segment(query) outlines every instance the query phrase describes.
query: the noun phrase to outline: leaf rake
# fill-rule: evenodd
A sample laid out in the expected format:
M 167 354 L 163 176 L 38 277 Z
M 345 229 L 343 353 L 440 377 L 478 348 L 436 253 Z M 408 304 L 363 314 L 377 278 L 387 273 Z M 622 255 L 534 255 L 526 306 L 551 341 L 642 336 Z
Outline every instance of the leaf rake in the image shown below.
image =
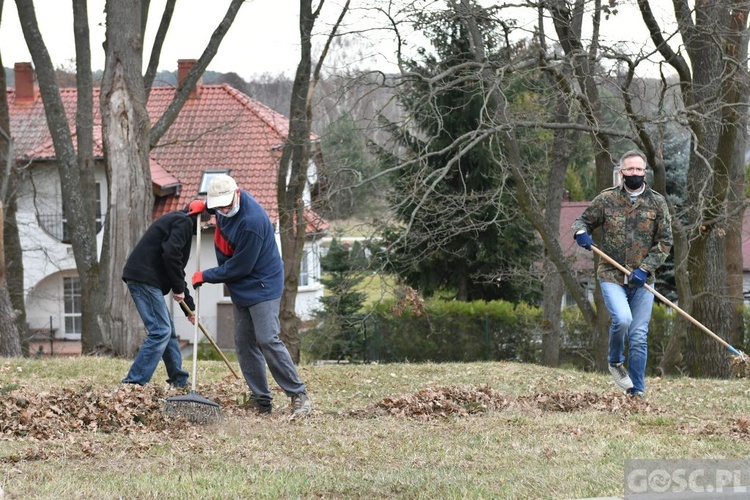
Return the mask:
M 645 284 L 644 287 L 672 309 L 692 323 L 715 340 L 727 348 L 732 354 L 732 361 L 731 368 L 733 372 L 739 376 L 750 373 L 750 360 L 745 353 L 735 348 L 708 328 L 661 294 L 648 284 Z M 592 245 L 592 250 L 602 258 L 622 272 L 629 276 L 632 273 L 597 247 Z
M 218 404 L 198 394 L 196 390 L 197 357 L 199 322 L 200 286 L 195 291 L 195 317 L 193 347 L 192 376 L 192 383 L 191 392 L 187 394 L 168 398 L 165 405 L 164 414 L 168 416 L 183 417 L 192 423 L 201 424 L 208 424 L 217 423 L 221 418 L 221 410 Z M 196 221 L 196 266 L 200 271 L 200 247 L 201 225 L 199 214 Z

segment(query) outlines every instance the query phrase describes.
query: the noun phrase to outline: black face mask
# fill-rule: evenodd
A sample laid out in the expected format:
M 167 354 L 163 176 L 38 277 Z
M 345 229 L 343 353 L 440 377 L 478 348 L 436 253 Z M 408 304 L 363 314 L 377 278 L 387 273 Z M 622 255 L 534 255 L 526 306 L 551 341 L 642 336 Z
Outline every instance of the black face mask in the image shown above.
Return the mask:
M 623 176 L 625 186 L 631 190 L 639 189 L 643 185 L 645 176 L 632 175 L 630 176 Z

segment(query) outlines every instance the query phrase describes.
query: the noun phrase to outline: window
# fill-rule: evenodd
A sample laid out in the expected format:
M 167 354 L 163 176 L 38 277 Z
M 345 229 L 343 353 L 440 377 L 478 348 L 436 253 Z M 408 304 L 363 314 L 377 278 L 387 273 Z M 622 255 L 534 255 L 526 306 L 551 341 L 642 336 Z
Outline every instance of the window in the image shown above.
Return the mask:
M 229 175 L 229 170 L 211 170 L 207 171 L 204 171 L 202 177 L 198 193 L 200 195 L 205 195 L 207 192 L 207 188 L 212 178 L 218 175 Z
M 65 277 L 63 280 L 64 311 L 65 335 L 80 335 L 82 331 L 81 298 L 81 292 L 80 281 L 78 277 Z
M 303 251 L 302 253 L 300 269 L 299 282 L 299 286 L 308 286 L 309 282 L 309 278 L 308 259 L 309 251 Z
M 98 233 L 102 228 L 103 222 L 101 206 L 101 183 L 96 182 L 95 187 L 95 210 L 96 232 Z M 61 241 L 66 243 L 70 243 L 70 236 L 68 230 L 68 225 L 67 218 L 63 217 L 62 222 L 62 236 Z

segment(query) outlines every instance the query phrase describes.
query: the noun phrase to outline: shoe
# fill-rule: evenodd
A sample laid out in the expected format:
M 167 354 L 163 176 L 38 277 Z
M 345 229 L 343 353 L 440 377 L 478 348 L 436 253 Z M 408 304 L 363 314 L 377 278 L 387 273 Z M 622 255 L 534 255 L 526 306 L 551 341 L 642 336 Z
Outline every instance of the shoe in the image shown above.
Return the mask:
M 312 403 L 310 399 L 305 392 L 298 394 L 291 397 L 291 400 L 293 412 L 293 418 L 297 418 L 304 417 L 310 414 L 312 410 Z
M 609 364 L 609 370 L 613 378 L 613 381 L 616 386 L 624 391 L 628 391 L 633 388 L 633 384 L 622 362 L 617 364 Z
M 272 413 L 272 402 L 270 398 L 251 394 L 246 402 L 244 406 L 247 408 L 251 408 L 255 410 L 257 414 L 262 415 L 266 415 Z
M 643 392 L 631 390 L 627 392 L 628 396 L 635 399 L 645 400 L 645 396 Z

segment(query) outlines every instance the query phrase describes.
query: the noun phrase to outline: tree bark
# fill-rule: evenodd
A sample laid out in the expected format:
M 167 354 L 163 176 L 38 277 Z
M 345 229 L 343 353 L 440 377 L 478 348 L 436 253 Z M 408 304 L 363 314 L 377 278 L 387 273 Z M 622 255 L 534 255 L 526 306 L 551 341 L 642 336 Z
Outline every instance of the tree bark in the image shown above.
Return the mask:
M 105 344 L 111 346 L 115 355 L 133 357 L 143 339 L 142 322 L 128 296 L 126 286 L 119 277 L 130 250 L 130 242 L 138 241 L 150 223 L 153 206 L 153 197 L 149 164 L 149 119 L 146 107 L 146 97 L 142 69 L 141 11 L 139 0 L 108 0 L 106 7 L 107 24 L 106 41 L 106 60 L 100 96 L 102 123 L 102 133 L 110 187 L 107 208 L 107 258 L 102 260 L 104 276 L 109 277 L 104 307 L 100 312 L 101 325 L 106 325 Z
M 40 33 L 32 0 L 15 0 L 25 40 L 35 66 L 46 117 L 56 156 L 62 191 L 67 194 L 61 201 L 64 215 L 69 222 L 70 238 L 81 284 L 82 296 L 82 352 L 92 352 L 102 337 L 97 317 L 98 312 L 101 308 L 101 288 L 97 250 L 95 221 L 90 200 L 95 199 L 95 192 L 85 190 L 92 185 L 93 171 L 84 169 L 90 166 L 90 162 L 79 163 L 57 83 L 54 67 Z M 76 54 L 86 50 L 90 40 L 78 38 L 88 34 L 76 32 Z M 78 81 L 78 95 L 92 94 L 92 87 L 84 88 L 85 82 Z M 79 69 L 90 74 L 91 68 Z
M 734 204 L 729 186 L 739 156 L 734 149 L 745 142 L 737 139 L 737 134 L 746 134 L 738 114 L 743 113 L 740 99 L 745 93 L 741 88 L 747 75 L 746 62 L 736 59 L 747 53 L 748 38 L 745 32 L 749 2 L 743 1 L 731 6 L 725 4 L 697 3 L 695 21 L 676 10 L 678 25 L 691 61 L 693 74 L 690 91 L 695 104 L 689 119 L 694 136 L 688 174 L 688 197 L 692 236 L 688 257 L 691 292 L 694 298 L 692 316 L 724 339 L 730 339 L 733 327 L 739 323 L 737 304 L 742 298 L 729 295 L 737 292 L 737 287 L 729 285 L 728 264 L 736 267 L 736 263 L 728 258 L 728 250 L 738 247 L 737 234 L 726 229 L 732 216 L 727 209 Z M 685 361 L 691 375 L 727 377 L 730 373 L 727 349 L 691 325 L 687 336 Z
M 561 325 L 561 305 L 565 287 L 559 272 L 553 262 L 545 256 L 545 268 L 543 294 L 542 357 L 541 361 L 543 365 L 554 367 L 559 366 L 560 358 L 560 351 L 563 341 Z M 547 187 L 544 216 L 547 227 L 559 235 L 561 207 L 565 192 L 565 178 L 569 159 L 573 149 L 578 140 L 580 133 L 574 131 L 558 130 L 555 134 L 553 142 L 552 162 Z M 564 123 L 568 121 L 570 114 L 569 103 L 561 91 L 556 97 L 556 122 Z
M 310 160 L 310 139 L 312 119 L 312 96 L 320 75 L 321 67 L 331 43 L 341 22 L 349 7 L 349 0 L 345 4 L 337 21 L 331 31 L 314 71 L 312 65 L 312 31 L 324 2 L 319 3 L 317 9 L 313 12 L 311 0 L 300 0 L 299 26 L 301 51 L 292 90 L 289 119 L 289 133 L 279 163 L 277 182 L 277 201 L 279 213 L 279 226 L 284 273 L 284 287 L 280 303 L 281 338 L 295 363 L 300 362 L 300 320 L 296 313 L 296 300 L 298 293 L 300 265 L 306 234 L 306 225 L 303 196 L 308 180 L 308 171 Z
M 15 174 L 12 141 L 10 134 L 10 122 L 5 73 L 3 70 L 0 74 L 0 207 L 0 272 L 0 356 L 20 356 L 22 352 L 22 340 L 26 338 L 20 334 L 25 331 L 25 308 L 23 304 L 23 267 L 21 263 L 9 283 L 6 277 L 6 266 L 19 256 L 15 253 L 11 253 L 10 258 L 6 256 L 5 243 L 5 229 L 9 227 L 9 239 L 14 243 L 19 239 L 15 219 L 15 212 L 6 213 L 4 207 L 7 199 L 11 204 L 15 203 L 14 187 L 15 181 Z M 20 290 L 22 300 L 20 310 L 16 313 L 9 285 L 18 285 L 12 280 L 20 275 L 21 279 L 21 288 L 15 287 L 16 293 Z M 2 14 L 3 0 L 0 0 L 0 17 Z M 3 68 L 2 57 L 0 57 L 0 68 Z M 24 328 L 20 329 L 18 324 L 20 320 Z
M 298 277 L 306 230 L 303 195 L 307 179 L 307 174 L 311 125 L 308 115 L 308 94 L 312 72 L 311 51 L 311 38 L 315 19 L 310 0 L 300 0 L 300 31 L 301 53 L 294 80 L 291 99 L 289 133 L 280 161 L 277 183 L 277 196 L 279 211 L 279 225 L 282 255 L 284 263 L 284 286 L 280 306 L 281 339 L 286 345 L 294 362 L 299 364 L 300 352 L 299 318 L 296 313 L 296 300 L 298 292 Z
M 564 52 L 572 62 L 574 75 L 582 92 L 582 97 L 579 101 L 588 124 L 592 127 L 592 143 L 595 147 L 596 185 L 598 191 L 611 187 L 613 163 L 610 152 L 611 147 L 608 133 L 596 132 L 600 124 L 605 123 L 600 96 L 594 73 L 596 67 L 595 60 L 598 50 L 598 30 L 601 13 L 601 5 L 597 4 L 592 13 L 593 19 L 593 33 L 588 51 L 584 50 L 581 38 L 581 21 L 585 4 L 584 0 L 575 0 L 572 11 L 565 2 L 552 2 L 548 8 L 552 17 L 554 26 Z M 609 319 L 597 279 L 595 294 L 595 301 L 597 314 L 593 324 L 595 366 L 600 371 L 606 371 L 609 340 Z M 599 241 L 599 231 L 594 234 L 595 241 Z M 595 267 L 600 259 L 594 258 Z
M 9 294 L 5 276 L 5 265 L 2 226 L 0 224 L 0 322 L 0 352 L 0 356 L 7 357 L 19 357 L 22 355 L 21 344 L 15 320 L 15 316 Z M 2 202 L 0 202 L 0 220 L 4 219 L 5 215 Z

